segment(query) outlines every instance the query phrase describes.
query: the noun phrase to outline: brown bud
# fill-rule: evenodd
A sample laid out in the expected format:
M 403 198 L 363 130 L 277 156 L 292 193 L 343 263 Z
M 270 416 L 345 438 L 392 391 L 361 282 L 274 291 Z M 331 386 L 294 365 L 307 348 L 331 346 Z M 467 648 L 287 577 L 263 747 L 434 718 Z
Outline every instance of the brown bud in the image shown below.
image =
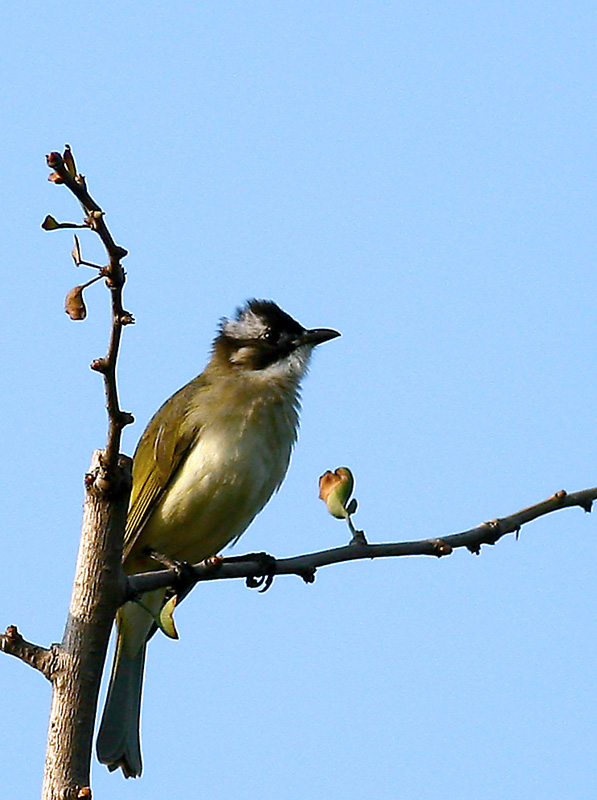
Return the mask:
M 62 157 L 59 152 L 53 151 L 47 155 L 46 158 L 47 163 L 50 168 L 54 168 L 61 163 Z
M 72 320 L 81 320 L 85 319 L 87 312 L 83 297 L 83 292 L 84 286 L 76 286 L 69 291 L 65 299 L 65 311 Z
M 435 549 L 435 554 L 439 557 L 451 554 L 453 550 L 452 546 L 444 540 L 440 539 L 436 539 L 432 542 Z
M 56 172 L 52 172 L 48 177 L 48 180 L 57 184 L 63 184 L 64 182 L 63 178 Z
M 5 636 L 10 640 L 17 641 L 20 637 L 17 627 L 14 625 L 9 625 L 6 630 Z
M 42 229 L 48 231 L 57 229 L 61 227 L 60 225 L 54 217 L 48 214 L 41 225 Z
M 93 371 L 104 373 L 107 371 L 108 366 L 107 362 L 105 358 L 98 358 L 91 362 L 90 367 Z
M 135 423 L 135 417 L 130 413 L 124 411 L 120 413 L 119 422 L 122 427 L 131 424 Z
M 325 502 L 329 512 L 334 516 L 338 518 L 346 518 L 350 512 L 347 511 L 346 504 L 353 490 L 354 482 L 352 474 L 348 468 L 344 467 L 338 467 L 335 472 L 328 470 L 319 478 L 319 497 Z

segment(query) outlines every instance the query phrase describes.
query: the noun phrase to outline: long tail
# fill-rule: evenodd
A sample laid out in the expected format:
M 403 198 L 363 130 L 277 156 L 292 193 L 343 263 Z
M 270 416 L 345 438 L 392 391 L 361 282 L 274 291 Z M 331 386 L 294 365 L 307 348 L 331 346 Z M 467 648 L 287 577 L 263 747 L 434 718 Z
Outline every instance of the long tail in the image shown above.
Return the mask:
M 142 764 L 140 737 L 140 715 L 146 646 L 155 626 L 152 617 L 138 603 L 128 603 L 119 610 L 117 617 L 118 635 L 116 649 L 105 706 L 99 730 L 96 747 L 98 759 L 111 771 L 121 767 L 126 778 L 141 776 Z M 159 608 L 165 593 L 161 590 L 144 596 L 143 601 L 149 606 Z

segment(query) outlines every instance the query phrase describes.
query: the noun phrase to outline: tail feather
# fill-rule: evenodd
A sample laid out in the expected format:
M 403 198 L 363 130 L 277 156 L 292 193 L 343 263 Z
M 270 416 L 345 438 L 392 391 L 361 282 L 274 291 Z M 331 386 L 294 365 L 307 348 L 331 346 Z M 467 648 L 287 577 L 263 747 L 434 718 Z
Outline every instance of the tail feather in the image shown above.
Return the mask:
M 142 771 L 142 762 L 140 740 L 140 715 L 146 644 L 145 642 L 132 657 L 125 652 L 120 637 L 112 671 L 108 693 L 97 740 L 97 754 L 100 762 L 107 765 L 111 772 L 121 766 L 125 777 L 139 777 Z
M 165 590 L 157 590 L 144 595 L 144 606 L 134 602 L 126 603 L 117 613 L 117 643 L 107 696 L 98 735 L 96 748 L 99 761 L 107 766 L 111 772 L 121 766 L 125 777 L 139 777 L 142 771 L 142 762 L 140 740 L 140 719 L 146 645 L 156 628 L 152 615 L 158 611 L 164 600 Z

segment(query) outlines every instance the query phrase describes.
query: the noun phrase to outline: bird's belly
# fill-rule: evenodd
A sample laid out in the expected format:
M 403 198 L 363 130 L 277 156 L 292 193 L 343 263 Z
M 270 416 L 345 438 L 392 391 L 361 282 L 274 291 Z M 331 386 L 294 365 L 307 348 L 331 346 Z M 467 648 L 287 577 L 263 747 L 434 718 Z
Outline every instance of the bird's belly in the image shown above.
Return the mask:
M 279 437 L 272 442 L 259 430 L 254 435 L 246 431 L 236 436 L 231 435 L 230 426 L 220 429 L 204 430 L 197 443 L 184 461 L 142 532 L 135 547 L 137 554 L 146 545 L 168 556 L 190 562 L 197 562 L 217 553 L 231 541 L 241 535 L 283 480 L 289 461 L 291 445 L 290 439 L 287 447 L 280 447 Z

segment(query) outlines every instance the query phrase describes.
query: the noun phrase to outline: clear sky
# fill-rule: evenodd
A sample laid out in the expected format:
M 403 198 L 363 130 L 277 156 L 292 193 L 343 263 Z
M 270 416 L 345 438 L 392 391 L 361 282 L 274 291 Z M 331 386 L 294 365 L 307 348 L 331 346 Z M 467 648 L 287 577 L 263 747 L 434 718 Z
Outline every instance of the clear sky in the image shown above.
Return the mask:
M 529 2 L 256 2 L 31 2 L 4 6 L 1 63 L 3 282 L 1 332 L 4 369 L 2 627 L 15 623 L 26 638 L 44 644 L 61 639 L 78 545 L 85 469 L 106 435 L 101 381 L 87 366 L 107 348 L 108 300 L 100 283 L 88 293 L 89 319 L 75 324 L 63 314 L 63 295 L 88 276 L 71 263 L 71 232 L 41 232 L 44 215 L 79 221 L 81 212 L 69 192 L 46 181 L 45 154 L 69 142 L 119 244 L 128 249 L 126 303 L 139 322 L 125 331 L 120 368 L 121 404 L 139 420 L 125 432 L 124 451 L 131 454 L 145 423 L 163 400 L 203 368 L 218 320 L 251 296 L 271 298 L 307 326 L 335 327 L 344 336 L 320 348 L 305 386 L 301 436 L 286 483 L 233 552 L 261 550 L 284 556 L 341 545 L 348 534 L 317 498 L 317 476 L 344 463 L 353 468 L 360 507 L 354 521 L 375 542 L 450 534 L 539 501 L 560 489 L 577 490 L 597 485 L 595 415 L 595 6 L 581 0 Z M 159 800 L 171 796 L 273 800 L 399 798 L 403 800 L 585 800 L 596 795 L 595 518 L 573 508 L 539 520 L 476 557 L 463 550 L 444 560 L 420 557 L 325 567 L 312 587 L 283 577 L 263 596 L 236 581 L 200 586 L 178 611 L 179 643 L 155 637 L 149 652 L 143 720 L 144 776 L 133 782 L 93 765 L 94 798 Z M 0 657 L 0 759 L 5 797 L 36 797 L 41 782 L 50 691 L 43 679 L 16 659 Z M 88 234 L 80 237 L 86 259 L 104 259 L 99 244 Z

